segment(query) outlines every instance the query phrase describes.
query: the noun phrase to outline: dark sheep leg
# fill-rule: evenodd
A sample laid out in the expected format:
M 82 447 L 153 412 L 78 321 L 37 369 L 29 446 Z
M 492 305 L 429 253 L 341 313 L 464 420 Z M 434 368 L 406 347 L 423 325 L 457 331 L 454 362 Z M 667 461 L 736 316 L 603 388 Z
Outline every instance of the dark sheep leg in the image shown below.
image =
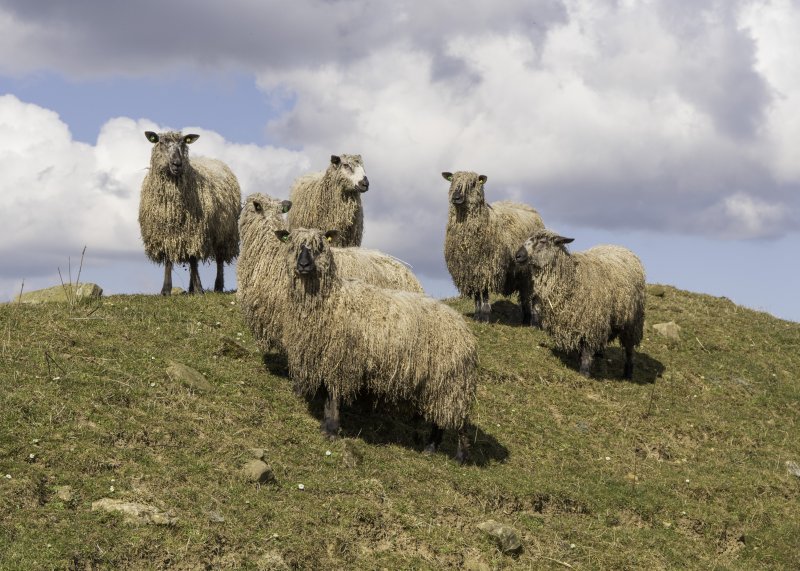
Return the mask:
M 190 270 L 190 280 L 188 293 L 192 294 L 197 293 L 202 294 L 204 293 L 201 282 L 198 269 L 198 262 L 197 257 L 191 256 L 189 260 Z
M 458 446 L 455 458 L 457 462 L 461 465 L 465 464 L 469 459 L 469 438 L 467 434 L 466 422 L 458 431 Z
M 224 292 L 224 285 L 223 262 L 219 259 L 216 260 L 217 269 L 215 282 L 214 287 L 214 291 L 220 293 Z
M 473 319 L 476 321 L 481 321 L 481 311 L 482 307 L 481 302 L 481 297 L 480 293 L 476 293 L 473 297 L 474 297 L 474 301 L 475 307 L 473 315 Z
M 172 289 L 172 274 L 173 264 L 171 260 L 166 260 L 164 264 L 164 278 L 161 293 L 162 296 L 170 296 Z
M 592 377 L 591 376 L 591 368 L 593 360 L 593 353 L 590 349 L 585 346 L 583 346 L 580 353 L 580 374 L 588 378 Z
M 339 397 L 335 391 L 329 391 L 324 406 L 324 418 L 321 427 L 324 435 L 331 440 L 337 438 L 340 426 L 339 403 Z
M 625 361 L 623 377 L 626 379 L 633 379 L 633 364 L 634 348 L 632 344 L 625 345 Z
M 443 438 L 444 430 L 437 425 L 436 423 L 432 423 L 432 427 L 430 436 L 427 444 L 424 450 L 425 453 L 431 454 L 436 452 L 438 448 L 441 444 Z
M 483 292 L 483 300 L 481 310 L 482 316 L 481 320 L 488 323 L 490 321 L 491 309 L 491 305 L 489 301 L 489 292 L 487 288 Z

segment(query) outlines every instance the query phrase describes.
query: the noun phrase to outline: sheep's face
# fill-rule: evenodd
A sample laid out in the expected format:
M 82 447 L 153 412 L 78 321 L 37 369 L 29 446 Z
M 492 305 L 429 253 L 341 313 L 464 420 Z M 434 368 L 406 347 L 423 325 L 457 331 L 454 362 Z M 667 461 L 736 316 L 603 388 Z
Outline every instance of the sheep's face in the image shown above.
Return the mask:
M 321 230 L 300 228 L 291 231 L 279 230 L 275 232 L 277 239 L 286 244 L 287 252 L 287 259 L 290 273 L 299 278 L 303 281 L 307 279 L 312 281 L 327 278 L 334 271 L 333 256 L 330 247 L 330 243 L 338 233 L 335 229 L 323 233 Z
M 468 210 L 483 205 L 485 202 L 484 187 L 487 177 L 473 172 L 461 171 L 455 173 L 443 172 L 442 175 L 450 184 L 449 193 L 449 201 L 456 209 L 463 210 Z
M 165 174 L 178 179 L 183 173 L 189 158 L 188 146 L 198 139 L 200 135 L 192 134 L 184 135 L 179 132 L 167 132 L 158 134 L 149 130 L 145 134 L 147 138 L 153 145 L 151 153 L 151 169 L 157 172 Z
M 271 226 L 274 230 L 280 228 L 283 221 L 283 215 L 289 211 L 292 205 L 291 201 L 276 199 L 264 194 L 259 193 L 255 193 L 248 196 L 244 207 L 242 211 L 242 217 L 251 220 L 257 220 L 262 223 Z
M 362 159 L 360 155 L 351 155 L 344 154 L 340 155 L 332 155 L 330 169 L 343 183 L 341 187 L 345 193 L 361 193 L 366 192 L 369 188 L 369 181 L 365 173 Z
M 523 244 L 515 254 L 515 261 L 519 264 L 528 264 L 535 271 L 551 267 L 554 263 L 559 252 L 567 253 L 565 244 L 571 243 L 574 239 L 563 237 L 549 230 L 540 230 L 535 233 L 528 239 Z

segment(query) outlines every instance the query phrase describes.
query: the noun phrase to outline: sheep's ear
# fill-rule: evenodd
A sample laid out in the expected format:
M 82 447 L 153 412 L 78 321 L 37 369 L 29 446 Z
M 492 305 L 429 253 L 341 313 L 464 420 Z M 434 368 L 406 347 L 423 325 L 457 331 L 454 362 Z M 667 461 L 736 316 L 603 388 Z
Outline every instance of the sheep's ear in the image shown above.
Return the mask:
M 339 166 L 341 163 L 341 159 L 339 156 L 335 155 L 331 155 L 331 156 L 330 160 L 332 165 Z
M 453 175 L 451 172 L 443 172 L 441 173 L 443 178 L 448 181 L 452 181 Z
M 557 245 L 569 244 L 570 243 L 574 241 L 574 238 L 569 238 L 560 236 L 556 236 L 553 240 L 553 242 Z
M 145 135 L 149 142 L 156 144 L 159 140 L 159 135 L 152 131 L 145 131 Z
M 277 230 L 276 229 L 275 234 L 278 239 L 283 242 L 287 242 L 289 238 L 289 232 L 286 230 Z
M 197 134 L 188 134 L 183 137 L 183 141 L 187 144 L 191 144 L 196 141 L 199 137 L 199 135 Z
M 259 213 L 262 212 L 263 208 L 260 202 L 261 201 L 253 201 L 254 210 Z
M 485 175 L 479 175 L 478 179 L 480 183 L 484 184 L 487 180 L 487 176 Z
M 330 230 L 326 232 L 325 233 L 325 237 L 327 242 L 331 242 L 338 234 L 338 230 Z
M 288 213 L 292 206 L 292 202 L 288 200 L 283 200 L 282 202 L 281 200 L 282 213 Z

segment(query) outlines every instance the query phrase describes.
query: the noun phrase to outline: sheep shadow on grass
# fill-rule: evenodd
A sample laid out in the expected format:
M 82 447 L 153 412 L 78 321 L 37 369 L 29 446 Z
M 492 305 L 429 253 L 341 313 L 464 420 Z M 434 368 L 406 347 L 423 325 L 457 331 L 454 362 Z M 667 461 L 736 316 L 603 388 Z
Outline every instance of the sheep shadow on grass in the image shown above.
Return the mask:
M 396 444 L 422 452 L 426 444 L 431 428 L 430 423 L 425 421 L 407 405 L 387 403 L 376 398 L 367 392 L 363 392 L 349 405 L 343 404 L 340 408 L 340 437 L 351 438 L 358 438 L 367 443 L 379 445 Z M 509 450 L 493 436 L 472 424 L 467 428 L 470 439 L 470 458 L 466 464 L 482 467 L 494 463 L 503 463 L 509 456 Z M 262 359 L 266 368 L 271 374 L 285 378 L 291 383 L 288 374 L 287 358 L 280 352 L 271 352 L 263 355 Z M 321 422 L 324 416 L 324 404 L 327 392 L 323 389 L 310 398 L 305 398 L 309 413 Z M 453 458 L 457 448 L 457 436 L 454 430 L 446 430 L 439 452 Z
M 665 370 L 665 366 L 659 361 L 640 351 L 634 351 L 634 369 L 633 379 L 624 379 L 623 374 L 625 359 L 625 350 L 619 346 L 607 346 L 602 355 L 596 355 L 591 369 L 592 379 L 604 381 L 610 380 L 628 382 L 642 385 L 655 383 Z M 576 371 L 580 369 L 579 357 L 577 352 L 567 352 L 552 348 L 552 352 L 567 367 Z

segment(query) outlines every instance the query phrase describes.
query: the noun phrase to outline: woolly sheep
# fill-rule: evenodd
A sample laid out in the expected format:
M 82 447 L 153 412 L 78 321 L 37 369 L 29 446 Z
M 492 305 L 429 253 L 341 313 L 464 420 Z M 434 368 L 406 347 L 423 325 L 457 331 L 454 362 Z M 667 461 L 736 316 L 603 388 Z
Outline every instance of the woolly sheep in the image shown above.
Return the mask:
M 283 243 L 286 271 L 291 274 L 284 337 L 290 374 L 300 392 L 310 395 L 323 387 L 327 392 L 322 430 L 334 438 L 339 428 L 339 401 L 350 403 L 362 389 L 392 403 L 409 402 L 433 427 L 426 451 L 433 452 L 440 446 L 444 429 L 452 428 L 459 432 L 457 460 L 464 463 L 468 454 L 467 422 L 470 405 L 475 396 L 477 357 L 476 339 L 460 314 L 441 302 L 421 294 L 380 288 L 355 280 L 342 279 L 338 273 L 335 260 L 327 240 L 335 237 L 335 231 L 296 229 L 291 232 L 279 231 L 275 234 Z
M 292 202 L 287 200 L 282 201 L 260 193 L 254 193 L 247 197 L 239 219 L 239 229 L 242 241 L 241 252 L 237 266 L 238 289 L 237 293 L 246 323 L 250 328 L 261 350 L 266 351 L 281 348 L 282 322 L 280 311 L 285 304 L 283 300 L 289 281 L 283 256 L 278 254 L 280 243 L 275 238 L 274 231 L 287 229 L 282 215 L 292 209 Z M 422 293 L 422 286 L 410 270 L 399 261 L 379 251 L 351 247 L 332 249 L 340 276 L 357 279 L 376 286 Z
M 524 325 L 538 324 L 538 319 L 532 313 L 533 296 L 529 270 L 514 264 L 514 255 L 519 245 L 536 230 L 544 227 L 541 217 L 536 210 L 526 205 L 508 201 L 500 201 L 489 204 L 485 201 L 484 188 L 487 177 L 473 172 L 460 171 L 455 173 L 443 172 L 442 176 L 450 182 L 449 197 L 450 202 L 444 249 L 446 263 L 455 285 L 461 295 L 473 298 L 475 303 L 474 320 L 488 322 L 491 311 L 489 291 L 506 295 L 518 292 L 523 315 L 522 320 Z
M 190 269 L 189 293 L 203 293 L 197 264 L 213 258 L 218 264 L 214 290 L 220 293 L 224 288 L 223 264 L 231 262 L 239 254 L 239 239 L 237 223 L 241 201 L 240 187 L 234 173 L 221 161 L 204 157 L 196 157 L 189 161 L 188 146 L 198 139 L 199 135 L 176 132 L 157 133 L 146 130 L 145 136 L 153 144 L 149 171 L 142 183 L 139 213 L 139 222 L 146 255 L 154 262 L 165 266 L 161 295 L 171 295 L 173 263 L 189 263 Z
M 549 230 L 539 230 L 525 241 L 516 254 L 516 261 L 531 268 L 537 294 L 541 302 L 541 316 L 543 329 L 553 336 L 556 346 L 564 351 L 578 351 L 580 356 L 580 372 L 589 378 L 594 354 L 603 351 L 609 342 L 618 337 L 625 351 L 624 377 L 630 379 L 633 375 L 633 349 L 642 341 L 645 301 L 645 275 L 643 266 L 637 256 L 626 248 L 610 245 L 595 246 L 585 251 L 571 254 L 564 245 L 574 241 Z
M 369 184 L 360 155 L 331 155 L 330 163 L 326 171 L 302 176 L 295 181 L 289 197 L 294 206 L 288 216 L 289 228 L 336 228 L 339 233 L 332 246 L 361 246 L 363 231 L 363 209 L 360 195 L 368 190 Z

